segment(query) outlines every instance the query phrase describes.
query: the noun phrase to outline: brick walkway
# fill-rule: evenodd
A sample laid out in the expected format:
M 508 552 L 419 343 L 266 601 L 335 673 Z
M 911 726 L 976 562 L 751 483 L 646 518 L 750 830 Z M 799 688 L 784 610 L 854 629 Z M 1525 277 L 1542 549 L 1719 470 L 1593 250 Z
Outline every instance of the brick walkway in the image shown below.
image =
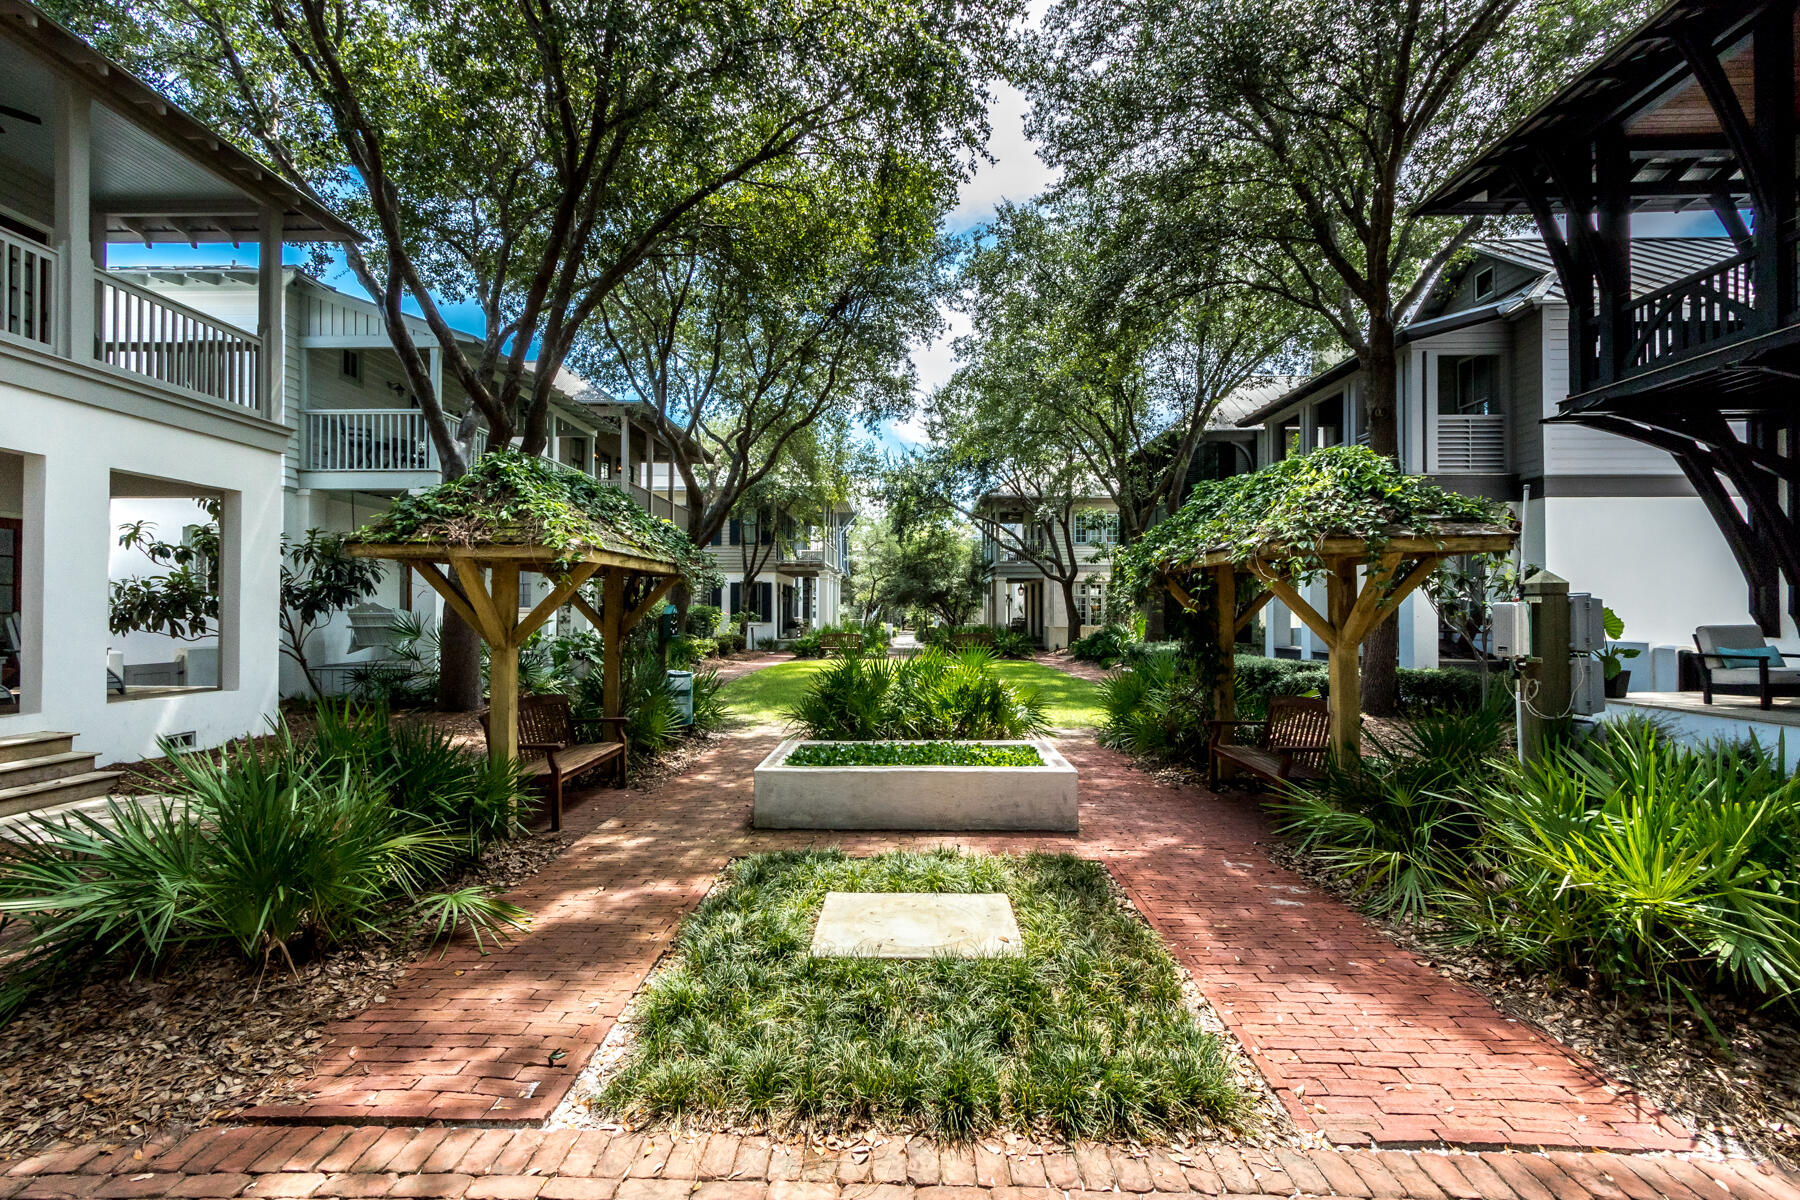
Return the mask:
M 828 1150 L 719 1134 L 688 1139 L 601 1131 L 281 1126 L 204 1130 L 176 1143 L 115 1150 L 97 1145 L 41 1155 L 0 1171 L 0 1199 L 15 1196 L 394 1196 L 674 1200 L 1062 1200 L 1071 1195 L 1168 1194 L 1411 1198 L 1415 1200 L 1800 1200 L 1796 1176 L 1746 1162 L 1574 1152 L 1539 1154 L 1382 1151 L 1144 1151 L 1083 1145 L 1070 1150 L 992 1141 L 958 1149 L 898 1140 L 860 1149 Z
M 968 838 L 765 834 L 749 830 L 750 770 L 775 739 L 761 731 L 725 739 L 657 793 L 590 791 L 567 814 L 574 845 L 515 895 L 537 918 L 531 934 L 484 957 L 462 946 L 417 964 L 383 1005 L 329 1029 L 310 1104 L 251 1111 L 252 1125 L 201 1131 L 175 1144 L 77 1147 L 0 1167 L 0 1198 L 63 1195 L 593 1197 L 647 1200 L 1040 1200 L 1044 1190 L 1485 1200 L 1656 1200 L 1800 1200 L 1800 1181 L 1765 1165 L 1662 1154 L 1689 1145 L 1677 1127 L 1620 1092 L 1546 1037 L 1501 1017 L 1476 994 L 1422 966 L 1343 906 L 1269 863 L 1255 845 L 1268 831 L 1252 805 L 1152 781 L 1085 737 L 1061 744 L 1083 775 L 1080 836 Z M 833 843 L 857 852 L 946 841 L 992 850 L 1063 849 L 1102 859 L 1188 967 L 1297 1120 L 1341 1145 L 1333 1151 L 1055 1149 L 1018 1141 L 953 1149 L 922 1139 L 842 1151 L 715 1134 L 692 1138 L 532 1128 L 550 1113 L 691 908 L 729 857 L 762 849 Z
M 1268 831 L 1254 805 L 1155 782 L 1088 738 L 1066 738 L 1061 746 L 1081 772 L 1083 832 L 1077 838 L 837 836 L 755 832 L 748 828 L 752 768 L 775 740 L 760 733 L 729 738 L 654 795 L 596 790 L 567 815 L 575 845 L 515 896 L 536 917 L 531 934 L 485 957 L 462 945 L 421 962 L 383 1005 L 331 1028 L 308 1104 L 253 1109 L 249 1118 L 282 1121 L 540 1121 L 551 1113 L 688 912 L 728 858 L 765 848 L 834 843 L 858 851 L 953 840 L 981 849 L 1065 848 L 1103 861 L 1186 964 L 1296 1119 L 1344 1144 L 1574 1147 L 1631 1150 L 1687 1148 L 1687 1136 L 1545 1036 L 1500 1015 L 1475 992 L 1420 965 L 1349 909 L 1270 863 L 1255 845 Z

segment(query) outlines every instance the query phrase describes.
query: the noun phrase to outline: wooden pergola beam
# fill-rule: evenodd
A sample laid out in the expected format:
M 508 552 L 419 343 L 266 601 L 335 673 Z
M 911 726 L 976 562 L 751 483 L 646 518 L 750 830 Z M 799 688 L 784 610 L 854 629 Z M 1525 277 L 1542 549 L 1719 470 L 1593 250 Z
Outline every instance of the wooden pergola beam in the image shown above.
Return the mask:
M 1494 527 L 1447 525 L 1439 536 L 1391 537 L 1373 558 L 1363 538 L 1329 538 L 1304 550 L 1283 545 L 1265 545 L 1257 556 L 1242 562 L 1239 552 L 1223 548 L 1210 551 L 1185 564 L 1163 566 L 1163 579 L 1171 594 L 1191 612 L 1199 609 L 1189 591 L 1173 577 L 1175 570 L 1211 572 L 1218 601 L 1216 638 L 1228 666 L 1214 685 L 1215 716 L 1229 720 L 1235 713 L 1235 685 L 1229 665 L 1237 634 L 1270 600 L 1279 599 L 1328 648 L 1328 662 L 1331 747 L 1340 755 L 1360 754 L 1361 717 L 1359 648 L 1370 632 L 1395 613 L 1401 603 L 1429 579 L 1447 556 L 1469 553 L 1501 553 L 1511 549 L 1517 535 Z M 1321 564 L 1327 594 L 1326 613 L 1320 613 L 1277 565 L 1301 558 Z M 1266 588 L 1240 609 L 1236 601 L 1238 572 L 1252 575 Z
M 572 604 L 601 630 L 604 710 L 609 718 L 622 715 L 622 638 L 681 578 L 674 563 L 607 551 L 588 551 L 570 562 L 553 547 L 524 545 L 456 546 L 440 544 L 390 545 L 360 542 L 346 547 L 352 556 L 395 560 L 408 564 L 444 599 L 446 606 L 478 633 L 489 648 L 488 674 L 489 692 L 488 737 L 490 755 L 498 761 L 518 755 L 518 649 L 564 604 Z M 550 594 L 520 616 L 519 573 L 534 570 L 557 579 Z M 634 609 L 626 611 L 624 597 L 626 576 L 654 577 L 655 582 Z M 604 602 L 598 611 L 580 594 L 580 587 L 599 575 Z M 447 563 L 455 582 L 439 565 Z

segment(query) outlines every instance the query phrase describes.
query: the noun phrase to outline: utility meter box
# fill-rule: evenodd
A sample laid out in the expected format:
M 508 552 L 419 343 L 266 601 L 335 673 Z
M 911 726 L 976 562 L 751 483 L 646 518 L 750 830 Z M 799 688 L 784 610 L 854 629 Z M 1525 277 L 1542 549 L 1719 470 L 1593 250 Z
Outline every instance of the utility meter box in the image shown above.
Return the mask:
M 1604 624 L 1604 604 L 1599 598 L 1583 593 L 1572 593 L 1569 598 L 1570 604 L 1570 648 L 1573 653 L 1582 654 L 1599 651 L 1605 648 L 1606 638 Z
M 692 726 L 694 720 L 693 689 L 694 674 L 690 671 L 680 670 L 668 670 L 666 674 L 671 698 L 677 711 L 679 723 L 682 727 Z
M 1604 668 L 1598 660 L 1582 655 L 1574 655 L 1571 659 L 1571 714 L 1575 716 L 1598 716 L 1606 711 Z
M 1492 607 L 1492 653 L 1501 660 L 1528 657 L 1530 653 L 1530 621 L 1528 604 L 1521 601 L 1495 603 Z

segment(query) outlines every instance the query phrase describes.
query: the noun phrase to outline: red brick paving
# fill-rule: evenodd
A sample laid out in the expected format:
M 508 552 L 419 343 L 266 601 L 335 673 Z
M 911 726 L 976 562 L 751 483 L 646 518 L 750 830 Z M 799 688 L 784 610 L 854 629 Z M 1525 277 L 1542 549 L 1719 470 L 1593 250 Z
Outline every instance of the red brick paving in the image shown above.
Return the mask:
M 1099 1146 L 1051 1147 L 1020 1140 L 953 1147 L 899 1139 L 859 1152 L 722 1134 L 683 1137 L 584 1130 L 475 1130 L 438 1127 L 371 1131 L 397 1149 L 385 1165 L 316 1161 L 304 1153 L 277 1167 L 255 1155 L 259 1131 L 253 1128 L 207 1129 L 180 1140 L 96 1155 L 89 1147 L 46 1153 L 0 1167 L 0 1196 L 373 1196 L 598 1198 L 602 1200 L 1038 1200 L 1052 1196 L 1187 1195 L 1391 1197 L 1423 1200 L 1546 1200 L 1578 1197 L 1695 1200 L 1800 1200 L 1800 1178 L 1774 1166 L 1663 1155 L 1491 1153 L 1383 1150 L 1352 1152 L 1213 1148 L 1154 1150 Z M 301 1125 L 296 1131 L 314 1143 L 331 1130 Z
M 1574 1147 L 1630 1150 L 1687 1149 L 1686 1134 L 1538 1031 L 1502 1016 L 1477 993 L 1420 965 L 1352 911 L 1270 863 L 1256 845 L 1270 835 L 1261 811 L 1247 801 L 1157 783 L 1086 737 L 1064 739 L 1062 748 L 1081 773 L 1083 831 L 1078 837 L 969 837 L 760 833 L 748 828 L 752 768 L 774 742 L 771 734 L 729 737 L 656 793 L 593 791 L 567 815 L 575 844 L 513 897 L 535 915 L 532 933 L 485 956 L 464 945 L 420 963 L 382 1005 L 330 1028 L 309 1103 L 252 1109 L 251 1119 L 366 1122 L 538 1122 L 549 1116 L 688 912 L 729 858 L 759 849 L 833 843 L 858 851 L 951 841 L 990 850 L 1068 849 L 1103 861 L 1188 967 L 1298 1122 L 1345 1144 Z

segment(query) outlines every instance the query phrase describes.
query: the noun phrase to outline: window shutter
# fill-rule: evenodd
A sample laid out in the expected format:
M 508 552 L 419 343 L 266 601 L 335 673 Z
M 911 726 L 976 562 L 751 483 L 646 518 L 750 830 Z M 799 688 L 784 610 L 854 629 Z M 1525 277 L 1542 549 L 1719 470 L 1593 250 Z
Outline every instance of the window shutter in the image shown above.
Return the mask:
M 731 582 L 730 587 L 730 611 L 734 614 L 742 611 L 742 582 Z

